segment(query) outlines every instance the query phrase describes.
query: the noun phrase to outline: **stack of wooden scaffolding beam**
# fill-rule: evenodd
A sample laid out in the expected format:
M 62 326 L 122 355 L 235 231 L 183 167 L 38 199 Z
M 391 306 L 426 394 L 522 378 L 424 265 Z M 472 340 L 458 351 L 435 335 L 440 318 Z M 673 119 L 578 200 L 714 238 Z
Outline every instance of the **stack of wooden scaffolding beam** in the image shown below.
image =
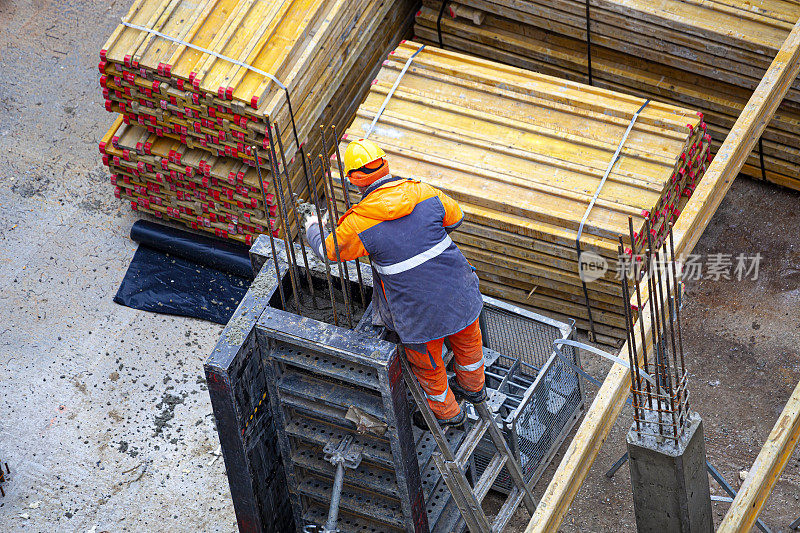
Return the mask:
M 418 53 L 398 83 L 398 76 L 420 45 L 405 41 L 388 57 L 342 142 L 364 137 L 379 110 L 386 104 L 369 138 L 386 150 L 392 175 L 422 180 L 445 191 L 459 202 L 467 217 L 453 238 L 479 273 L 483 293 L 510 300 L 547 314 L 577 319 L 579 327 L 588 328 L 588 314 L 578 273 L 576 243 L 579 225 L 633 117 L 646 100 L 556 78 L 429 46 Z M 624 335 L 620 282 L 617 278 L 618 238 L 622 234 L 626 248 L 641 252 L 646 217 L 653 226 L 652 240 L 659 243 L 670 223 L 675 220 L 710 160 L 709 141 L 702 118 L 695 112 L 652 101 L 642 108 L 587 218 L 580 240 L 582 252 L 591 251 L 608 260 L 609 270 L 597 280 L 586 283 L 599 341 L 614 343 Z M 633 217 L 635 241 L 631 246 L 628 217 Z
M 287 168 L 295 194 L 308 197 L 302 157 L 295 157 L 300 144 L 312 155 L 322 151 L 319 123 L 341 127 L 349 122 L 383 58 L 409 30 L 416 2 L 377 0 L 335 1 L 313 0 L 137 0 L 101 50 L 100 74 L 106 108 L 123 116 L 108 132 L 100 146 L 119 197 L 130 201 L 133 208 L 248 243 L 267 227 L 277 231 L 281 223 L 275 219 L 275 193 L 269 158 L 268 128 L 279 132 L 286 152 Z M 258 146 L 268 203 L 263 205 L 251 146 Z
M 587 81 L 590 63 L 593 85 L 678 105 L 702 109 L 716 149 L 735 122 L 777 51 L 800 16 L 800 3 L 780 0 L 767 0 L 755 3 L 726 0 L 589 0 L 588 23 L 591 47 L 587 48 L 587 3 L 583 0 L 464 0 L 458 3 L 447 2 L 439 26 L 444 47 L 461 51 L 572 80 Z M 746 175 L 796 189 L 800 188 L 800 83 L 795 82 L 742 170 Z M 415 33 L 420 42 L 440 43 L 437 22 L 442 4 L 441 0 L 425 0 L 416 20 Z

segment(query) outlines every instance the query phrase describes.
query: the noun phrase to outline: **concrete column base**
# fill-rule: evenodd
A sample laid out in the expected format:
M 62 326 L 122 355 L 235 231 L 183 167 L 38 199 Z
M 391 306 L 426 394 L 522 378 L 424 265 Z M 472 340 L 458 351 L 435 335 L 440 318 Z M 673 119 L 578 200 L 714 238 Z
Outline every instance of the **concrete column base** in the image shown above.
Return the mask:
M 713 533 L 713 521 L 702 421 L 698 413 L 690 413 L 687 426 L 683 436 L 677 444 L 671 440 L 637 435 L 634 425 L 629 432 L 627 438 L 633 495 L 638 532 L 677 533 Z M 647 424 L 649 430 L 654 426 Z

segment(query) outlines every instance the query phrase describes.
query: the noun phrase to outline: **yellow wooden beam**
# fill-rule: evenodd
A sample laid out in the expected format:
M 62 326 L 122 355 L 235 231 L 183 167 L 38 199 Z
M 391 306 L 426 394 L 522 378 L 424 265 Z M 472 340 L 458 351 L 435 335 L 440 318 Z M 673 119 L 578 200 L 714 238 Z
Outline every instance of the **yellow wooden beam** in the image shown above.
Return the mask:
M 684 210 L 675 227 L 676 255 L 681 256 L 691 252 L 758 140 L 800 70 L 800 20 L 795 25 L 725 140 L 711 165 Z M 527 527 L 526 533 L 556 531 L 560 525 L 624 404 L 629 391 L 630 371 L 621 365 L 614 365 L 586 415 Z M 625 354 L 628 348 L 624 345 L 619 353 Z
M 775 34 L 773 45 L 756 54 L 748 44 L 754 32 L 733 30 L 743 39 L 738 46 L 690 36 L 693 32 L 679 29 L 668 17 L 661 25 L 640 21 L 636 30 L 635 15 L 623 15 L 618 10 L 636 9 L 628 0 L 599 0 L 592 6 L 593 44 L 592 72 L 595 86 L 633 94 L 676 105 L 701 109 L 716 149 L 738 117 L 800 13 L 800 4 L 767 0 L 759 5 L 759 16 L 792 21 Z M 554 1 L 536 0 L 521 2 L 513 0 L 460 0 L 464 4 L 486 11 L 485 21 L 479 26 L 463 18 L 444 17 L 441 21 L 442 37 L 446 47 L 543 73 L 578 81 L 586 80 L 585 27 L 585 2 L 569 2 L 573 8 L 571 15 L 561 12 Z M 759 151 L 752 152 L 741 174 L 799 190 L 797 136 L 798 114 L 791 105 L 800 101 L 800 92 L 795 84 L 770 122 L 759 145 L 764 161 L 760 164 Z M 438 43 L 437 16 L 441 3 L 437 0 L 425 0 L 415 25 L 416 39 L 429 44 Z M 734 0 L 723 0 L 738 11 L 746 9 L 745 3 Z M 723 8 L 721 1 L 691 0 Z M 718 28 L 727 30 L 733 27 L 718 22 Z M 664 7 L 674 0 L 657 3 Z M 568 20 L 555 20 L 564 14 Z
M 800 382 L 798 384 L 752 466 L 736 497 L 719 527 L 718 532 L 749 532 L 756 521 L 774 486 L 790 458 L 800 438 Z

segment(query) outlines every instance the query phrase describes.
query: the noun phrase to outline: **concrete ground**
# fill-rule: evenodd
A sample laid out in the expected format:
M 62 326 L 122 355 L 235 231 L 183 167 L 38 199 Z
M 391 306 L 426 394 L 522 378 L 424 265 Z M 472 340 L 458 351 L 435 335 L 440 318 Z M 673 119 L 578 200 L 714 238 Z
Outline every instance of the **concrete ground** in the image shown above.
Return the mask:
M 0 458 L 12 471 L 0 501 L 2 531 L 234 531 L 235 522 L 208 396 L 202 378 L 202 364 L 222 328 L 202 321 L 149 314 L 118 306 L 111 301 L 135 248 L 126 233 L 138 217 L 114 198 L 97 150 L 98 140 L 113 119 L 103 108 L 96 65 L 102 43 L 131 2 L 42 1 L 0 2 L 0 285 L 0 307 L 4 312 L 0 350 Z M 800 375 L 800 323 L 796 318 L 800 295 L 800 194 L 742 179 L 736 183 L 698 245 L 697 252 L 764 254 L 758 281 L 690 281 L 684 323 L 693 405 L 704 417 L 708 452 L 713 463 L 738 487 L 739 472 L 750 466 Z M 624 451 L 624 434 L 630 423 L 630 411 L 623 411 L 564 523 L 563 531 L 630 531 L 634 525 L 627 468 L 610 481 L 602 474 Z M 775 531 L 784 531 L 800 511 L 800 457 L 796 452 L 775 490 L 763 517 Z M 607 370 L 606 364 L 586 355 L 586 367 L 597 376 Z M 553 470 L 551 466 L 536 489 L 541 494 Z M 723 515 L 727 504 L 714 504 L 717 520 Z M 513 523 L 521 531 L 526 521 L 522 512 Z
M 127 234 L 137 216 L 114 197 L 96 143 L 112 122 L 112 115 L 104 110 L 97 68 L 98 51 L 131 2 L 63 2 L 0 2 L 0 285 L 0 304 L 4 317 L 0 331 L 0 457 L 12 470 L 0 503 L 0 531 L 235 531 L 235 521 L 222 459 L 215 454 L 219 445 L 201 365 L 213 347 L 222 327 L 201 321 L 146 313 L 119 306 L 111 302 L 136 247 Z

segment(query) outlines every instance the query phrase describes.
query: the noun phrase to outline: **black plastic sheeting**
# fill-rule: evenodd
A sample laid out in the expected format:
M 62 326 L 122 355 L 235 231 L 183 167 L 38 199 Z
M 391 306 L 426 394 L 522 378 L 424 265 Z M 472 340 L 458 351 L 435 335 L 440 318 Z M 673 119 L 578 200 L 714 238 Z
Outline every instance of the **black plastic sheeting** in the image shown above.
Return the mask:
M 248 289 L 253 276 L 247 247 L 207 237 L 146 221 L 136 221 L 131 230 L 131 238 L 140 244 L 114 299 L 116 303 L 136 309 L 152 312 L 199 318 L 222 324 L 227 323 Z

